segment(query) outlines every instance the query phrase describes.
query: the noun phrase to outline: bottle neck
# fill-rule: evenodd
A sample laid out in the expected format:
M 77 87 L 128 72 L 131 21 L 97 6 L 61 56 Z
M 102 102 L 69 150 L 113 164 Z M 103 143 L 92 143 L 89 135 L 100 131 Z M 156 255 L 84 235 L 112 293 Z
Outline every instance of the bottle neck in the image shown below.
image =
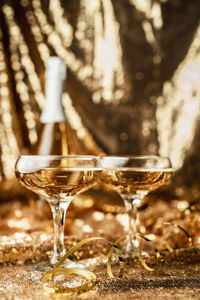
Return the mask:
M 46 80 L 46 89 L 45 93 L 46 95 L 46 99 L 44 107 L 40 119 L 41 123 L 53 123 L 57 122 L 58 123 L 67 121 L 66 120 L 66 118 L 64 110 L 62 103 L 63 85 L 63 81 L 59 78 L 55 76 L 48 76 Z

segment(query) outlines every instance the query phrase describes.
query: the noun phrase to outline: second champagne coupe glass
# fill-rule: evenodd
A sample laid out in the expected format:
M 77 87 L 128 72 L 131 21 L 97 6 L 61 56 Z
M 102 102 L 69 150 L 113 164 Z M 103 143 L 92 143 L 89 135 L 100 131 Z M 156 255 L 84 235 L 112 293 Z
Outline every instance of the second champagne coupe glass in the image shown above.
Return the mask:
M 64 244 L 64 232 L 65 216 L 69 205 L 75 196 L 93 186 L 98 180 L 101 169 L 101 166 L 99 158 L 95 156 L 68 156 L 52 155 L 42 156 L 22 155 L 17 159 L 15 170 L 16 176 L 22 185 L 46 199 L 50 205 L 53 214 L 54 224 L 54 242 L 53 255 L 50 261 L 50 263 L 53 267 L 65 253 Z M 68 266 L 76 267 L 69 259 L 68 261 Z
M 116 190 L 121 196 L 124 202 L 129 219 L 129 230 L 126 245 L 126 253 L 129 255 L 134 254 L 138 244 L 136 236 L 138 223 L 137 207 L 140 205 L 142 200 L 149 192 L 158 188 L 169 180 L 172 174 L 172 167 L 169 158 L 156 156 L 103 156 L 101 159 L 103 169 L 102 172 L 101 179 L 103 183 Z

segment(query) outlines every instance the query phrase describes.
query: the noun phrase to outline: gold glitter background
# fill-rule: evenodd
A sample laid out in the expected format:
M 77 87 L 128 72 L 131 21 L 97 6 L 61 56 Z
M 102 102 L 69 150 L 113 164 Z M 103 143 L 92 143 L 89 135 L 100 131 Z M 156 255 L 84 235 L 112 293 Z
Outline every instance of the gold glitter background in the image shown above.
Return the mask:
M 187 299 L 198 299 L 199 284 L 194 274 L 193 268 L 199 273 L 199 235 L 200 161 L 199 157 L 200 67 L 200 29 L 199 25 L 200 9 L 200 0 L 185 1 L 181 0 L 75 0 L 71 1 L 57 0 L 0 0 L 0 7 L 0 257 L 2 280 L 0 280 L 0 295 L 12 294 L 22 281 L 21 299 L 27 297 L 26 290 L 29 281 L 27 268 L 24 264 L 47 259 L 52 247 L 52 217 L 48 204 L 38 202 L 33 194 L 22 188 L 16 181 L 14 174 L 14 165 L 19 153 L 33 153 L 41 129 L 40 114 L 45 102 L 45 88 L 44 75 L 47 59 L 53 55 L 59 56 L 65 61 L 68 71 L 63 101 L 70 132 L 73 136 L 74 152 L 78 154 L 157 154 L 170 157 L 175 171 L 171 183 L 147 196 L 139 211 L 142 224 L 141 230 L 155 242 L 159 250 L 169 255 L 169 263 L 175 260 L 178 264 L 171 264 L 168 272 L 163 265 L 158 275 L 148 274 L 141 270 L 135 275 L 130 267 L 124 282 L 100 282 L 98 288 L 100 292 L 88 295 L 88 299 L 112 297 L 113 293 L 117 299 L 123 299 L 125 293 L 132 299 L 139 299 L 139 294 L 146 298 L 149 289 L 153 299 L 180 297 Z M 66 246 L 71 246 L 76 241 L 95 234 L 111 239 L 117 238 L 127 230 L 128 223 L 123 204 L 118 194 L 99 186 L 74 200 L 67 213 L 66 232 Z M 106 247 L 98 244 L 77 253 L 76 258 L 107 252 Z M 193 240 L 193 247 L 189 248 L 187 239 L 183 232 L 174 227 L 158 225 L 164 221 L 173 221 L 187 230 Z M 28 290 L 29 296 L 33 298 L 40 294 L 39 282 L 35 292 Z M 166 239 L 173 250 L 171 254 L 165 243 Z M 140 283 L 133 281 L 133 276 L 139 277 Z M 20 271 L 19 283 L 14 281 Z M 104 270 L 98 270 L 104 279 Z M 13 268 L 7 265 L 18 264 Z M 150 277 L 155 284 L 151 286 Z M 111 286 L 117 289 L 116 294 Z M 144 277 L 148 281 L 145 286 Z M 173 258 L 176 253 L 178 259 Z

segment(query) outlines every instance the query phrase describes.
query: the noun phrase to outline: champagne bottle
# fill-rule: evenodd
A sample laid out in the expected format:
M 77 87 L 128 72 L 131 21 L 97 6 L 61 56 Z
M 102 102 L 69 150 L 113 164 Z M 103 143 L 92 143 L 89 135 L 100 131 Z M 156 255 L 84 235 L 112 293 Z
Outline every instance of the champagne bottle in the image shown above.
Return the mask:
M 74 148 L 72 140 L 73 136 L 66 117 L 62 103 L 62 98 L 65 80 L 66 80 L 66 72 L 67 74 L 66 66 L 64 62 L 60 57 L 53 56 L 48 59 L 46 68 L 45 77 L 45 102 L 40 118 L 41 126 L 41 130 L 39 136 L 37 146 L 36 144 L 33 150 L 33 153 L 39 155 L 64 155 L 75 154 L 73 151 Z M 41 220 L 45 219 L 45 215 L 47 218 L 50 212 L 49 206 L 43 197 L 39 197 L 35 195 L 31 195 L 29 198 L 30 205 L 35 209 L 36 216 Z
M 73 154 L 73 147 L 71 139 L 69 125 L 67 121 L 66 117 L 62 103 L 62 97 L 64 84 L 66 77 L 66 66 L 63 60 L 59 57 L 53 56 L 48 59 L 47 64 L 45 75 L 45 94 L 46 98 L 45 103 L 40 119 L 42 126 L 41 132 L 38 143 L 37 150 L 37 154 L 42 155 L 48 155 L 52 154 L 59 155 L 66 155 Z

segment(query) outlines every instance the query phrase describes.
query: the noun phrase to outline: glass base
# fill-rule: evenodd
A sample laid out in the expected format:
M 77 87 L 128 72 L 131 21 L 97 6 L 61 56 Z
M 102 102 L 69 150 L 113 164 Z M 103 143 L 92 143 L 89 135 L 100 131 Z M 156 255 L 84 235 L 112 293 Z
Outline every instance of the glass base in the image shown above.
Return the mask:
M 107 257 L 103 256 L 98 256 L 96 257 L 84 259 L 80 261 L 85 267 L 86 268 L 91 271 L 97 267 L 101 265 L 105 265 L 107 262 Z
M 133 239 L 132 236 L 128 236 L 119 244 L 119 248 L 121 252 L 126 264 L 128 265 L 137 266 L 137 265 L 142 263 L 144 267 L 144 263 L 148 265 L 148 261 L 152 260 L 151 261 L 151 265 L 153 260 L 153 265 L 156 265 L 156 256 L 154 250 L 148 242 L 141 243 L 140 237 L 135 236 Z M 155 257 L 155 262 L 153 258 L 153 257 Z
M 80 269 L 84 269 L 88 266 L 86 265 L 88 264 L 84 263 L 75 262 L 69 259 L 66 259 L 64 263 L 59 267 L 64 268 L 71 268 Z M 39 264 L 31 266 L 30 270 L 36 272 L 44 272 L 48 270 L 52 269 L 56 266 L 49 263 L 44 264 L 40 263 L 42 264 Z
M 80 262 L 76 262 L 75 260 L 75 262 L 69 259 L 64 260 L 66 261 L 61 265 L 61 268 L 70 268 L 81 269 L 85 269 L 87 267 L 84 263 Z
M 139 242 L 137 238 L 130 235 L 126 235 L 128 236 L 123 240 L 121 241 L 119 245 L 118 245 L 124 259 L 133 258 L 138 258 L 139 256 Z
M 48 270 L 52 269 L 52 266 L 51 266 L 47 264 L 39 264 L 31 266 L 30 270 L 32 271 L 43 272 L 47 271 Z
M 132 238 L 132 236 L 127 236 L 127 238 L 125 240 L 125 249 L 126 253 L 131 254 L 132 252 L 136 253 L 134 252 L 138 252 L 139 247 L 139 243 L 137 238 L 136 237 Z

